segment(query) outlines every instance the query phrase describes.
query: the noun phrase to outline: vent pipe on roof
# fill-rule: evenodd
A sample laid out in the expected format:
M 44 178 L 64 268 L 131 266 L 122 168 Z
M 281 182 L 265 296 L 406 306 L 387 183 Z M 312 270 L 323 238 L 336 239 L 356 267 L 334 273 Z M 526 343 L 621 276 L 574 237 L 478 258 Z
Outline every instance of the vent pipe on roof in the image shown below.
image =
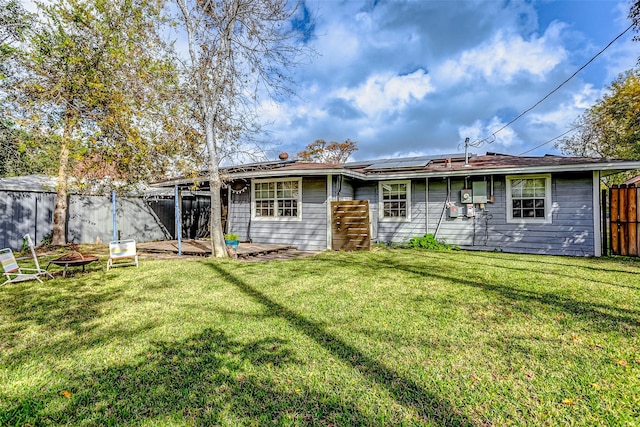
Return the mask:
M 469 158 L 468 151 L 470 139 L 468 136 L 466 139 L 465 137 L 465 165 L 463 166 L 467 167 L 470 166 L 469 163 Z

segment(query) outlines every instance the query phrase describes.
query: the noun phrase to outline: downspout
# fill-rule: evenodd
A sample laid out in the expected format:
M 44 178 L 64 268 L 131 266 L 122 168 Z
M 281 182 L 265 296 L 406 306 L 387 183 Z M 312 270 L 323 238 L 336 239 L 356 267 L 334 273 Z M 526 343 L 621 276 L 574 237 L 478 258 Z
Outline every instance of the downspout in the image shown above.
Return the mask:
M 326 203 L 327 207 L 326 212 L 326 246 L 327 250 L 332 250 L 332 225 L 331 204 L 333 193 L 333 175 L 328 173 L 327 178 L 327 186 Z
M 34 242 L 37 242 L 38 230 L 37 226 L 38 224 L 38 202 L 39 196 L 37 193 L 35 196 L 35 212 L 34 231 Z M 39 269 L 38 265 L 37 268 Z
M 425 190 L 425 234 L 429 234 L 429 178 L 425 178 L 426 189 Z
M 593 171 L 593 186 L 592 193 L 593 202 L 592 206 L 593 214 L 593 226 L 594 234 L 593 232 L 594 255 L 596 257 L 602 257 L 602 231 L 601 224 L 602 222 L 601 217 L 600 194 L 600 171 Z
M 227 190 L 227 211 L 226 226 L 226 230 L 227 234 L 232 232 L 231 223 L 231 202 L 232 196 L 231 185 L 228 185 Z M 248 235 L 247 237 L 247 241 L 249 239 Z M 222 231 L 225 232 L 225 230 Z
M 116 197 L 116 191 L 112 189 L 112 240 L 114 241 L 118 240 L 117 235 L 117 218 Z

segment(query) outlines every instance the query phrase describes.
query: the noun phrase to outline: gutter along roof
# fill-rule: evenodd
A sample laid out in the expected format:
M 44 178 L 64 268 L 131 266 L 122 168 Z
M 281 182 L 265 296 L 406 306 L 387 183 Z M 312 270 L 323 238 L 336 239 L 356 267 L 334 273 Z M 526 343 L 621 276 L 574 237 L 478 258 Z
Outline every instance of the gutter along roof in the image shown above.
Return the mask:
M 464 154 L 457 154 L 350 162 L 343 165 L 335 165 L 297 161 L 267 162 L 220 168 L 225 179 L 238 179 L 298 176 L 313 176 L 340 175 L 365 181 L 374 180 L 429 178 L 438 177 L 545 173 L 556 172 L 599 171 L 614 173 L 625 170 L 640 169 L 640 161 L 631 161 L 615 159 L 551 156 L 525 157 L 488 153 L 482 156 L 470 155 L 468 165 L 465 165 Z M 159 186 L 188 185 L 194 182 L 188 178 L 178 178 L 156 183 Z M 202 177 L 201 182 L 207 182 L 206 178 Z

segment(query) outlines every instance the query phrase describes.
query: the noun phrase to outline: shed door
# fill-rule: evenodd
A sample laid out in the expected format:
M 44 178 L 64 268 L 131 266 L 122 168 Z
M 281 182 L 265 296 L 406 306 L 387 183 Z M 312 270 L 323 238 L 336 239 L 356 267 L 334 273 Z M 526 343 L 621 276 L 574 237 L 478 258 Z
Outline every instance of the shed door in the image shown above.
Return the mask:
M 332 249 L 349 251 L 360 250 L 370 250 L 371 246 L 369 211 L 369 203 L 367 199 L 360 201 L 343 201 L 331 202 L 332 221 Z

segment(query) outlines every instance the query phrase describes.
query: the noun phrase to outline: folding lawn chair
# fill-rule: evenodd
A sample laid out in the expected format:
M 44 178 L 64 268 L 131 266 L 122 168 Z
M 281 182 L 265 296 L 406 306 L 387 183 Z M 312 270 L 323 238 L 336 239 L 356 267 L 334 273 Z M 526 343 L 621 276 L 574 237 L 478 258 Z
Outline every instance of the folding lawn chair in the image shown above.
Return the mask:
M 32 255 L 35 267 L 36 273 L 39 276 L 47 276 L 53 280 L 52 274 L 45 269 L 41 268 L 35 251 L 35 247 L 34 243 L 29 234 L 28 234 L 23 237 L 26 239 Z
M 11 249 L 7 248 L 0 250 L 0 261 L 4 271 L 4 275 L 6 279 L 0 286 L 10 283 L 31 280 L 38 280 L 41 284 L 42 282 L 39 277 L 41 274 L 38 269 L 21 268 L 18 264 Z
M 111 241 L 109 245 L 110 256 L 107 265 L 107 271 L 111 268 L 119 266 L 134 265 L 138 268 L 138 258 L 136 246 L 136 241 L 132 239 L 126 240 Z M 125 262 L 116 262 L 120 260 L 125 260 Z

